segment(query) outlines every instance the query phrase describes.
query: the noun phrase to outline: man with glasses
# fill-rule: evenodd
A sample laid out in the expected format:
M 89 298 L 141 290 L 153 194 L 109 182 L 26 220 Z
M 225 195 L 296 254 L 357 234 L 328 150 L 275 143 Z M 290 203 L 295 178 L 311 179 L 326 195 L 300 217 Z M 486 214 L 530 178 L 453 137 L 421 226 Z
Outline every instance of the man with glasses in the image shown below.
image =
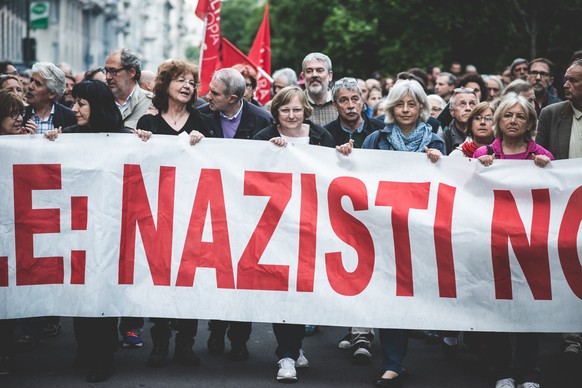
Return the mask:
M 538 58 L 531 61 L 529 65 L 529 70 L 528 81 L 533 87 L 535 95 L 535 108 L 538 115 L 539 115 L 542 109 L 547 106 L 561 101 L 561 99 L 554 94 L 550 92 L 554 78 L 552 77 L 554 65 L 549 59 L 543 58 Z
M 126 48 L 120 48 L 112 51 L 106 59 L 105 65 L 102 70 L 106 77 L 106 82 L 112 91 L 115 97 L 116 103 L 121 113 L 124 122 L 125 128 L 130 130 L 135 129 L 138 120 L 143 116 L 151 105 L 152 93 L 144 90 L 140 88 L 138 83 L 141 76 L 141 61 L 136 55 Z
M 448 127 L 445 131 L 443 137 L 445 141 L 447 155 L 449 154 L 461 144 L 465 141 L 468 118 L 472 110 L 479 102 L 474 90 L 469 88 L 461 88 L 454 89 L 449 103 L 450 107 L 449 109 L 453 119 Z
M 302 74 L 305 80 L 306 89 L 305 91 L 308 101 L 313 109 L 310 120 L 317 125 L 325 125 L 331 122 L 337 118 L 338 114 L 333 105 L 333 101 L 329 87 L 333 77 L 332 64 L 330 59 L 327 55 L 318 52 L 308 54 L 304 59 L 302 63 Z

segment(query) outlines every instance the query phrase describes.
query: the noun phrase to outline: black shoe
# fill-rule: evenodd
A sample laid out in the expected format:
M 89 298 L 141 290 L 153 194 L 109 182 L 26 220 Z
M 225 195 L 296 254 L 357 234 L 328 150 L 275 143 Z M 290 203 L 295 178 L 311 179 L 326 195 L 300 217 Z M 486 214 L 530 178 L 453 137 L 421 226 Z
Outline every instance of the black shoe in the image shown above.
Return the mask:
M 106 381 L 111 375 L 111 366 L 100 363 L 101 364 L 94 364 L 89 371 L 86 378 L 86 382 L 95 383 Z
M 7 375 L 12 373 L 11 361 L 11 357 L 9 356 L 0 356 L 0 375 Z
M 149 356 L 147 362 L 147 366 L 152 367 L 161 367 L 165 365 L 167 360 L 168 353 L 169 353 L 167 344 L 162 345 L 158 345 L 154 344 L 152 351 Z
M 187 366 L 200 366 L 201 362 L 200 358 L 190 349 L 176 349 L 174 356 L 174 361 L 179 364 Z
M 234 343 L 231 347 L 231 350 L 229 354 L 228 353 L 228 358 L 233 361 L 241 361 L 248 360 L 250 355 L 248 350 L 246 344 L 238 345 L 234 345 Z
M 425 342 L 429 344 L 438 344 L 442 339 L 441 335 L 436 331 L 425 331 Z
M 224 336 L 218 336 L 211 333 L 207 343 L 208 350 L 211 355 L 220 355 L 224 353 L 225 345 Z
M 401 387 L 402 385 L 403 376 L 404 375 L 400 374 L 394 378 L 390 379 L 383 378 L 381 377 L 377 379 L 374 383 L 375 386 L 390 387 Z

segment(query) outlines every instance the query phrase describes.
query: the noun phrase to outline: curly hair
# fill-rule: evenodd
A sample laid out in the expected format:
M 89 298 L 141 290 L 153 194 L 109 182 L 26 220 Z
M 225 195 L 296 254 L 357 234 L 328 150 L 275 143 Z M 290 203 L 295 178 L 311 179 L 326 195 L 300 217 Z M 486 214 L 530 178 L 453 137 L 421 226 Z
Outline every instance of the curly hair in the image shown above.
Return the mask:
M 196 101 L 199 81 L 199 71 L 196 65 L 188 61 L 171 59 L 164 62 L 159 66 L 153 91 L 154 95 L 152 102 L 155 107 L 161 112 L 166 112 L 168 109 L 168 88 L 171 82 L 180 76 L 186 74 L 192 74 L 195 84 L 194 92 L 189 104 L 187 104 L 187 110 L 191 112 Z

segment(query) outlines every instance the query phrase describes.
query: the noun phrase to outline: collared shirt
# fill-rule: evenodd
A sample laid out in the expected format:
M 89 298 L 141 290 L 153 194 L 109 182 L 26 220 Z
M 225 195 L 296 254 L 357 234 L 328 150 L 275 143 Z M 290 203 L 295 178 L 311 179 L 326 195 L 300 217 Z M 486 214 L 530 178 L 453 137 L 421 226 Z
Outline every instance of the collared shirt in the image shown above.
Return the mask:
M 308 92 L 305 91 L 308 101 L 313 108 L 313 112 L 309 120 L 318 125 L 322 126 L 327 124 L 337 119 L 338 115 L 336 110 L 333 105 L 333 101 L 331 91 L 328 91 L 326 101 L 322 104 L 316 104 L 310 96 Z
M 55 105 L 53 104 L 48 118 L 44 119 L 37 115 L 34 108 L 32 110 L 31 120 L 33 120 L 37 127 L 37 133 L 42 134 L 50 130 L 54 130 L 53 119 L 55 111 Z
M 135 90 L 135 85 L 128 97 L 123 104 L 119 104 L 116 100 L 115 102 L 117 106 L 122 114 L 129 108 L 131 100 Z
M 569 158 L 582 158 L 582 112 L 572 106 L 574 113 L 572 122 L 572 126 L 570 139 L 569 152 Z
M 240 124 L 242 116 L 242 112 L 244 103 L 241 101 L 240 107 L 235 115 L 230 117 L 226 115 L 219 111 L 221 123 L 224 138 L 234 138 L 237 130 Z

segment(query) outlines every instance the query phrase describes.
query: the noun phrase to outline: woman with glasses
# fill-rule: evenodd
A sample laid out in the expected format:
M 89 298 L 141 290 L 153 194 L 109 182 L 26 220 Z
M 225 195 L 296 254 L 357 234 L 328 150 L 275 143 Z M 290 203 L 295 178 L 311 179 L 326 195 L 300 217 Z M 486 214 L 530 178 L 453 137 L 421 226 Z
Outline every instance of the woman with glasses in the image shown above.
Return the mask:
M 474 153 L 479 147 L 491 144 L 494 138 L 493 131 L 493 116 L 495 109 L 494 105 L 489 102 L 482 102 L 475 106 L 475 107 L 470 114 L 467 123 L 467 137 L 465 141 L 449 154 L 451 156 L 458 156 L 472 158 Z
M 530 159 L 539 167 L 545 167 L 554 157 L 550 152 L 532 140 L 536 130 L 537 122 L 537 116 L 533 105 L 529 103 L 525 97 L 510 92 L 502 98 L 492 120 L 495 130 L 495 139 L 490 146 L 482 146 L 472 155 L 486 166 L 490 166 L 495 159 L 524 160 Z M 518 382 L 520 387 L 527 388 L 539 388 L 540 379 L 538 365 L 539 333 L 515 333 L 515 357 L 512 356 L 512 348 L 511 333 L 480 333 L 481 339 L 480 343 L 485 345 L 484 353 L 487 361 L 492 365 L 496 375 L 496 388 L 514 388 Z
M 277 146 L 284 147 L 288 144 L 308 144 L 329 147 L 335 147 L 334 139 L 326 129 L 309 121 L 313 109 L 308 102 L 305 94 L 298 86 L 287 86 L 279 91 L 272 100 L 271 110 L 275 123 L 261 130 L 253 138 L 257 140 L 268 140 Z M 302 350 L 302 340 L 305 334 L 305 324 L 291 324 L 273 323 L 273 329 L 278 345 L 275 353 L 278 358 L 278 370 L 276 380 L 282 382 L 293 382 L 297 380 L 296 368 L 307 367 L 309 362 L 305 357 Z

